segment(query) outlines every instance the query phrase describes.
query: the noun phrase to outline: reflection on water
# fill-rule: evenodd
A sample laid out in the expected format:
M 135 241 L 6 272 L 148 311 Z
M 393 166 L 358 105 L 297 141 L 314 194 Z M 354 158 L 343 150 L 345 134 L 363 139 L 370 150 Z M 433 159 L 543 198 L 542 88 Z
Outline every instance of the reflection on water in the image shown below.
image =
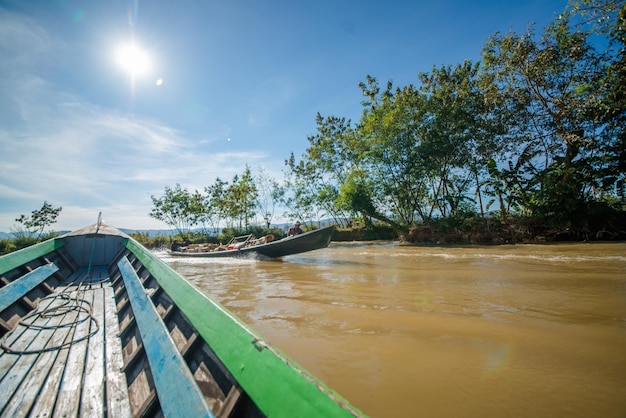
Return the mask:
M 626 417 L 626 244 L 582 244 L 479 247 L 407 247 L 386 241 L 382 243 L 331 243 L 329 248 L 278 260 L 173 258 L 159 254 L 172 267 L 213 298 L 227 307 L 272 343 L 371 416 L 535 417 L 574 416 Z

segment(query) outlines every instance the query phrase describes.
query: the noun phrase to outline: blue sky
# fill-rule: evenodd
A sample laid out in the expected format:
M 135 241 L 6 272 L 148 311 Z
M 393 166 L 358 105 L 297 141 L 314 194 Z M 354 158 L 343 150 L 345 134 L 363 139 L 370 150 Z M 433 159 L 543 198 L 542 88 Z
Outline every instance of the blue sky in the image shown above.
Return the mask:
M 107 223 L 123 228 L 166 228 L 164 224 L 149 217 L 152 195 L 160 196 L 165 188 L 178 183 L 192 191 L 213 183 L 217 176 L 228 182 L 248 164 L 255 175 L 261 170 L 280 181 L 289 153 L 301 156 L 308 144 L 307 137 L 315 133 L 315 113 L 359 119 L 362 98 L 358 85 L 369 73 L 383 84 L 391 79 L 397 87 L 417 82 L 416 74 L 441 65 L 454 65 L 466 59 L 478 60 L 485 39 L 496 32 L 523 32 L 531 21 L 536 23 L 538 31 L 564 9 L 566 1 L 531 0 L 369 1 L 348 0 L 286 1 L 281 0 L 161 1 L 0 0 L 0 232 L 16 228 L 15 218 L 41 208 L 44 201 L 64 207 L 53 230 L 75 229 L 95 222 L 99 211 Z M 132 75 L 116 58 L 119 47 L 134 43 L 150 61 L 146 71 Z

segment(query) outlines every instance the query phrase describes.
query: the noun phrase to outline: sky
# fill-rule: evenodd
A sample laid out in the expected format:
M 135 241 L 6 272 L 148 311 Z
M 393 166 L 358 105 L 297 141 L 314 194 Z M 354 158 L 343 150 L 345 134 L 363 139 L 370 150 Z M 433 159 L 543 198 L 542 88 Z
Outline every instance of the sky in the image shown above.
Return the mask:
M 484 41 L 496 32 L 524 32 L 532 21 L 538 33 L 565 8 L 566 0 L 466 0 L 428 1 L 318 0 L 314 1 L 260 0 L 199 1 L 183 0 L 112 0 L 102 1 L 60 0 L 0 0 L 0 231 L 9 232 L 21 226 L 14 219 L 40 209 L 45 201 L 62 210 L 52 230 L 73 230 L 96 222 L 99 211 L 106 223 L 123 229 L 165 229 L 167 225 L 150 217 L 153 196 L 160 197 L 166 186 L 200 190 L 220 179 L 229 181 L 249 165 L 254 176 L 261 172 L 281 182 L 289 154 L 301 157 L 308 145 L 307 138 L 316 132 L 315 115 L 336 116 L 359 121 L 363 97 L 357 84 L 371 74 L 383 85 L 391 80 L 395 87 L 418 83 L 417 74 L 439 66 L 479 60 Z M 287 221 L 277 211 L 275 221 Z M 135 52 L 123 54 L 132 44 Z

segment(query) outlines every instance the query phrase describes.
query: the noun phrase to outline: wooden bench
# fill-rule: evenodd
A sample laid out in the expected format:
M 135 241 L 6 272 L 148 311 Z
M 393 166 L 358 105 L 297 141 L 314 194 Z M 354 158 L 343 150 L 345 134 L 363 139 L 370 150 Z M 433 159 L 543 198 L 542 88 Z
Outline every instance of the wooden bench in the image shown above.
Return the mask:
M 183 410 L 187 416 L 200 417 L 214 417 L 190 370 L 171 337 L 166 326 L 145 290 L 141 281 L 129 260 L 124 256 L 117 264 L 124 283 L 151 370 L 157 394 L 164 416 L 176 416 Z
M 0 312 L 3 311 L 24 296 L 33 289 L 43 282 L 60 269 L 53 263 L 49 264 L 43 265 L 13 281 L 0 289 Z

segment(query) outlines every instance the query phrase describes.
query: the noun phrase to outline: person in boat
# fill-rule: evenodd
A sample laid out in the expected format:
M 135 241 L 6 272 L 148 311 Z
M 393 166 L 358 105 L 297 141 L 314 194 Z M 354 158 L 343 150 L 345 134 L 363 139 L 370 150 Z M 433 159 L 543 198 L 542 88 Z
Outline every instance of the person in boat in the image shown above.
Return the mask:
M 190 245 L 189 241 L 185 239 L 183 242 L 179 242 L 178 240 L 174 240 L 171 245 L 170 250 L 173 251 L 181 251 L 182 246 L 183 247 L 186 247 Z
M 303 233 L 302 229 L 300 227 L 301 223 L 298 221 L 296 221 L 293 226 L 288 229 L 288 236 L 293 236 L 298 235 Z

